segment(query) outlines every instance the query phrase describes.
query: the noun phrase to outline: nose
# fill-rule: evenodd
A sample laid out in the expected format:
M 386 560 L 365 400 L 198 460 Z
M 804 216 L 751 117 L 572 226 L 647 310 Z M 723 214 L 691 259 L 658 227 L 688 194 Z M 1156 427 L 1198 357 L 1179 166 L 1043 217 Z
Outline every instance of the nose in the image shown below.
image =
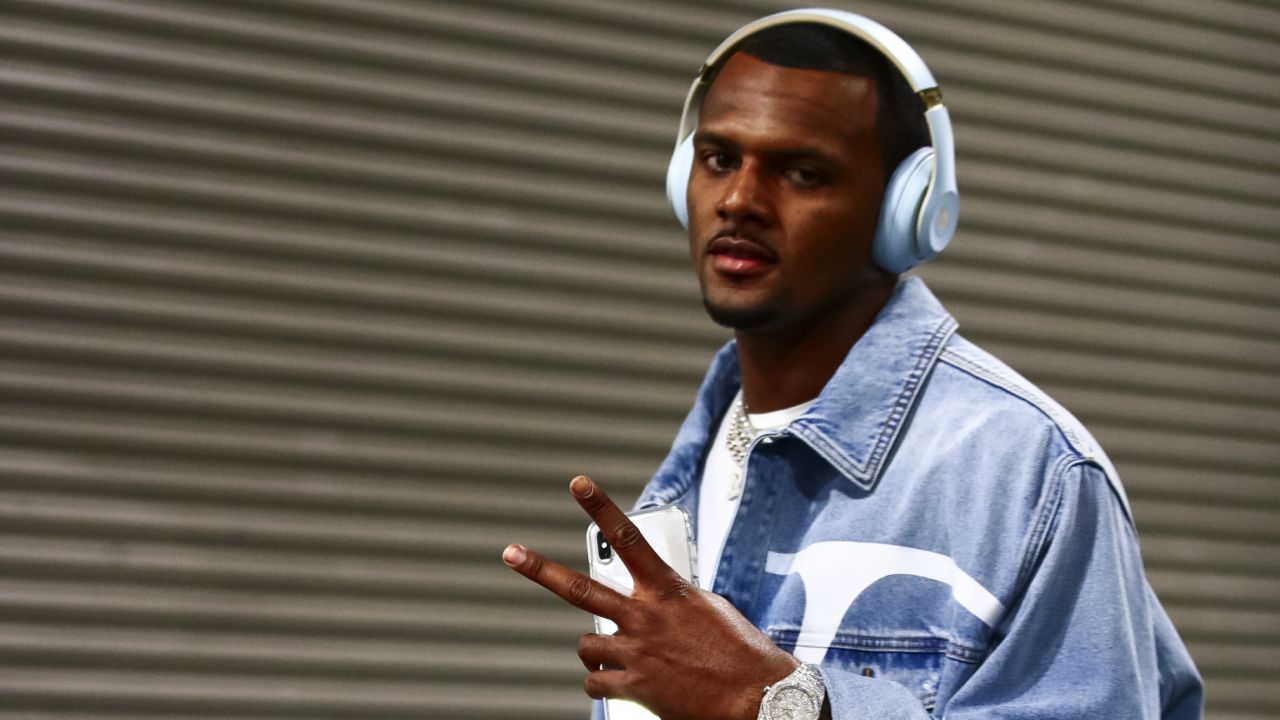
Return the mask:
M 773 208 L 766 184 L 761 176 L 760 168 L 753 162 L 744 161 L 724 185 L 722 194 L 716 208 L 721 221 L 734 221 L 738 223 L 752 222 L 764 226 L 772 225 L 773 219 Z

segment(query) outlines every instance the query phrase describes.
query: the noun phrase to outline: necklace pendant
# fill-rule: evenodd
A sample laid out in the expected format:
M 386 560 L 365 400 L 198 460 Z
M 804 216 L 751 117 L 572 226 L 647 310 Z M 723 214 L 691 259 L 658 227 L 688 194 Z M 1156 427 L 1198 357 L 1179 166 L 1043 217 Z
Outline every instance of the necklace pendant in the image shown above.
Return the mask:
M 742 485 L 741 471 L 735 470 L 731 474 L 727 497 L 728 501 L 733 501 L 737 500 L 741 493 Z

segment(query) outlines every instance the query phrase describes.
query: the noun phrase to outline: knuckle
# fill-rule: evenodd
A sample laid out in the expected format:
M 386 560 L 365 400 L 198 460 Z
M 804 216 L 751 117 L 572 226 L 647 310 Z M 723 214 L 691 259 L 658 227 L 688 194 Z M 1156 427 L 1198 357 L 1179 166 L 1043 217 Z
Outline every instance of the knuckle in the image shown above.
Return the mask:
M 588 515 L 594 516 L 603 511 L 606 506 L 607 500 L 599 493 L 593 493 L 592 495 L 580 499 L 580 503 Z
M 580 606 L 584 604 L 591 598 L 594 593 L 594 583 L 591 579 L 584 576 L 580 576 L 573 579 L 568 588 L 568 594 L 570 602 L 576 605 Z
M 689 583 L 676 576 L 662 587 L 659 591 L 658 595 L 659 599 L 664 601 L 671 600 L 676 600 L 688 598 L 692 593 L 693 588 Z
M 539 554 L 531 552 L 527 555 L 524 565 L 524 569 L 527 575 L 532 578 L 536 578 L 541 575 L 544 567 L 544 558 Z
M 633 523 L 628 520 L 624 520 L 615 527 L 613 532 L 614 538 L 613 544 L 615 548 L 623 550 L 633 547 L 642 541 L 643 537 L 639 530 Z

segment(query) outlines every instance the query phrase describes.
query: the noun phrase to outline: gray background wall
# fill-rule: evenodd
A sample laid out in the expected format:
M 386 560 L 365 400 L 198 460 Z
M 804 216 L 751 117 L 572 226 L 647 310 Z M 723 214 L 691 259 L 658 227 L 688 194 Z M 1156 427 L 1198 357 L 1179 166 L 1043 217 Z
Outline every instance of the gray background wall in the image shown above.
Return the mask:
M 582 715 L 574 637 L 589 623 L 501 567 L 498 551 L 514 539 L 576 561 L 585 522 L 564 492 L 571 475 L 587 471 L 630 500 L 660 459 L 723 332 L 702 317 L 679 229 L 666 210 L 660 185 L 684 89 L 706 52 L 740 22 L 794 3 L 585 0 L 176 2 L 153 0 L 0 1 L 0 716 L 7 718 L 562 718 Z M 933 65 L 957 121 L 964 217 L 954 249 L 923 273 L 971 336 L 1045 387 L 1091 426 L 1116 460 L 1133 499 L 1150 577 L 1208 679 L 1211 720 L 1260 720 L 1280 713 L 1280 367 L 1280 124 L 1280 9 L 1270 2 L 1176 0 L 874 0 L 847 5 L 896 27 Z

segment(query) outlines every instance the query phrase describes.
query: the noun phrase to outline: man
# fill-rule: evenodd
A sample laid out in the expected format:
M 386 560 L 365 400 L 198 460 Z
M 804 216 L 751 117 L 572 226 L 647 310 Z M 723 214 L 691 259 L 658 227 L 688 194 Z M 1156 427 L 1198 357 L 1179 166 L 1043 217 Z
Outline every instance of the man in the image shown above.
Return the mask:
M 1004 365 L 955 334 L 955 322 L 919 279 L 902 279 L 874 261 L 890 175 L 921 146 L 923 106 L 884 57 L 845 31 L 822 24 L 788 23 L 750 35 L 721 65 L 700 106 L 687 194 L 690 249 L 709 315 L 734 330 L 735 340 L 718 354 L 667 459 L 641 497 L 640 506 L 681 503 L 696 517 L 702 588 L 684 582 L 658 558 L 602 490 L 585 476 L 573 479 L 570 492 L 599 525 L 637 581 L 628 598 L 515 544 L 503 554 L 508 565 L 582 609 L 612 619 L 621 628 L 615 636 L 585 635 L 578 645 L 591 698 L 633 698 L 668 720 L 773 718 L 1198 718 L 1203 690 L 1194 666 L 1145 579 L 1127 504 L 1109 462 L 1075 419 Z

